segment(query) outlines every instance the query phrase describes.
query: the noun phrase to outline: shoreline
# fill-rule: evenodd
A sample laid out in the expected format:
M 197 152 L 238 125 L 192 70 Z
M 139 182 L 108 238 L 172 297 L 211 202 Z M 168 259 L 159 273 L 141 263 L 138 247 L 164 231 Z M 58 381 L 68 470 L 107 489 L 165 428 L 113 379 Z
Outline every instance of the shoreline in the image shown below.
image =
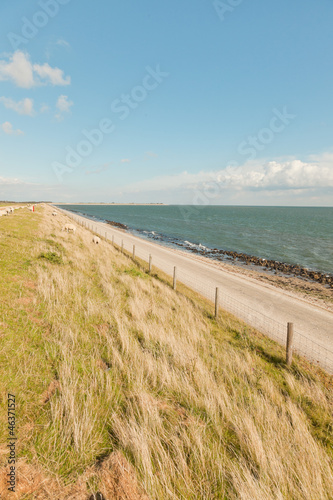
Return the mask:
M 153 242 L 159 246 L 177 251 L 184 255 L 193 257 L 202 262 L 211 263 L 217 268 L 224 270 L 233 270 L 238 274 L 249 276 L 261 282 L 269 283 L 280 289 L 295 291 L 302 296 L 309 298 L 309 294 L 316 298 L 315 302 L 311 299 L 311 303 L 324 302 L 324 308 L 328 310 L 333 310 L 333 274 L 330 274 L 310 269 L 304 268 L 298 265 L 281 262 L 270 259 L 264 259 L 254 256 L 234 251 L 227 251 L 216 249 L 207 249 L 199 245 L 192 244 L 188 245 L 184 245 L 184 243 L 190 243 L 183 240 L 181 244 L 174 240 L 168 245 L 166 240 L 155 236 L 151 237 L 145 237 L 142 232 L 128 226 L 122 223 L 103 219 L 98 221 L 103 223 L 123 232 L 137 237 L 144 241 Z M 73 210 L 67 210 L 78 215 L 82 214 L 86 219 L 97 221 L 92 216 Z M 148 231 L 143 231 L 147 234 L 152 233 Z
M 299 298 L 333 313 L 333 289 L 326 286 L 318 282 L 293 276 L 284 275 L 280 272 L 274 272 L 266 268 L 266 272 L 258 266 L 247 266 L 247 264 L 226 262 L 219 261 L 212 258 L 189 251 L 186 251 L 143 238 L 138 235 L 134 235 L 143 240 L 171 250 L 176 253 L 204 263 L 221 270 L 237 276 L 242 276 L 273 288 L 282 290 L 294 297 Z M 120 231 L 131 233 L 122 229 Z
M 295 276 L 287 276 L 280 273 L 275 273 L 267 269 L 266 274 L 258 265 L 256 270 L 253 266 L 248 266 L 240 263 L 222 262 L 209 257 L 163 244 L 153 240 L 144 238 L 138 234 L 134 234 L 127 230 L 112 226 L 113 229 L 138 238 L 143 241 L 169 250 L 177 254 L 189 258 L 194 261 L 205 263 L 205 264 L 238 277 L 244 277 L 246 279 L 277 290 L 282 290 L 291 297 L 299 299 L 333 313 L 333 290 L 320 283 L 306 279 L 299 278 Z M 107 226 L 109 225 L 105 222 L 101 222 Z
M 283 291 L 290 296 L 294 298 L 300 299 L 330 312 L 333 312 L 333 290 L 328 288 L 320 283 L 292 276 L 285 276 L 281 274 L 268 271 L 266 273 L 257 269 L 240 265 L 216 261 L 216 260 L 176 249 L 172 250 L 183 255 L 190 256 L 195 260 L 203 262 L 211 266 L 237 276 L 243 276 L 247 279 L 252 280 L 266 286 Z
M 261 286 L 285 293 L 292 299 L 298 299 L 329 312 L 333 312 L 333 289 L 326 286 L 318 282 L 294 276 L 287 276 L 278 271 L 273 272 L 265 268 L 252 266 L 239 263 L 223 262 L 208 257 L 163 244 L 150 238 L 145 238 L 139 233 L 133 233 L 127 230 L 111 225 L 104 221 L 98 221 L 92 218 L 88 215 L 79 214 L 77 211 L 62 209 L 90 221 L 101 224 L 105 227 L 129 236 L 133 238 L 137 238 L 141 241 L 172 252 L 178 255 L 187 257 L 194 261 L 204 263 L 210 267 L 227 273 L 236 277 L 245 279 L 250 282 L 254 282 Z

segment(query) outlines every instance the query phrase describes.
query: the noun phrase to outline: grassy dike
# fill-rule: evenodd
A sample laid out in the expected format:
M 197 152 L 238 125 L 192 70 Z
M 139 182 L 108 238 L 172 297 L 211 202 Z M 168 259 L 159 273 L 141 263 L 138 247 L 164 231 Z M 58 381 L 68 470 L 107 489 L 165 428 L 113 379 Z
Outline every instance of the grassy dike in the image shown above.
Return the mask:
M 198 295 L 181 286 L 176 294 L 170 287 L 166 276 L 148 276 L 142 263 L 136 263 L 106 242 L 93 246 L 91 233 L 79 226 L 75 235 L 60 231 L 67 218 L 63 215 L 51 217 L 52 209 L 45 205 L 32 214 L 25 209 L 0 219 L 0 498 L 49 499 L 92 499 L 98 490 L 107 499 L 264 499 L 333 499 L 333 378 L 298 357 L 290 369 L 285 366 L 282 348 L 225 312 L 216 322 L 212 315 L 212 306 Z M 17 485 L 15 495 L 7 491 L 7 392 L 16 395 L 17 411 Z

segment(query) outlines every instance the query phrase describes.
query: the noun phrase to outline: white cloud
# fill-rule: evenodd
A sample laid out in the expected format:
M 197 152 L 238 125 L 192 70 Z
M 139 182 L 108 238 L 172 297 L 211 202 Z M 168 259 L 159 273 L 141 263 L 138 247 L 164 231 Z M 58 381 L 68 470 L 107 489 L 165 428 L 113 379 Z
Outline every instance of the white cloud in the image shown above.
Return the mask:
M 130 159 L 121 159 L 121 163 L 129 163 L 130 161 Z
M 34 71 L 39 75 L 40 79 L 50 83 L 55 86 L 60 86 L 69 85 L 71 81 L 70 77 L 64 78 L 63 71 L 58 68 L 52 68 L 47 62 L 42 65 L 35 64 L 33 67 Z
M 9 185 L 13 185 L 24 184 L 22 183 L 24 182 L 17 178 L 9 178 L 1 177 L 0 175 L 0 184 L 1 186 L 6 185 L 11 186 Z
M 24 134 L 21 130 L 17 129 L 18 130 L 14 130 L 12 124 L 9 122 L 4 122 L 1 126 L 2 129 L 5 134 L 10 135 L 20 135 Z
M 70 112 L 70 108 L 72 107 L 74 103 L 67 98 L 69 97 L 65 95 L 61 95 L 58 99 L 56 105 L 56 109 L 57 107 L 58 111 L 55 116 L 58 120 L 62 120 L 63 119 L 63 115 Z
M 60 95 L 55 106 L 62 112 L 69 112 L 70 108 L 73 104 L 73 102 L 68 100 L 68 96 L 64 95 Z
M 179 174 L 162 176 L 135 183 L 127 187 L 124 191 L 129 193 L 174 190 L 199 191 L 211 188 L 220 193 L 225 190 L 237 192 L 252 191 L 273 191 L 277 190 L 284 191 L 297 190 L 301 192 L 311 189 L 333 189 L 333 155 L 327 154 L 316 158 L 312 157 L 310 162 L 305 162 L 295 159 L 285 161 L 249 162 L 240 166 L 229 166 L 218 171 L 202 171 L 192 174 L 185 171 Z
M 332 168 L 333 164 L 333 153 L 331 152 L 325 152 L 320 155 L 311 155 L 308 160 L 314 163 L 319 163 L 322 167 Z
M 9 80 L 13 81 L 18 87 L 29 88 L 34 87 L 34 81 L 33 68 L 28 56 L 26 56 L 22 51 L 16 51 L 10 59 L 10 63 L 0 59 L 0 81 L 4 81 Z
M 57 45 L 68 48 L 70 47 L 69 41 L 68 43 L 66 40 L 62 39 L 58 39 L 56 43 L 56 45 Z
M 41 105 L 40 109 L 40 113 L 44 113 L 49 111 L 49 109 L 50 109 L 48 105 L 44 103 L 44 104 Z
M 64 72 L 58 68 L 52 68 L 49 64 L 45 63 L 43 65 L 31 63 L 29 55 L 19 50 L 17 50 L 9 59 L 8 61 L 0 60 L 0 81 L 12 81 L 17 86 L 23 88 L 30 88 L 48 84 L 60 86 L 70 85 L 71 81 L 70 76 L 64 77 Z
M 239 167 L 228 167 L 216 175 L 216 181 L 220 184 L 237 188 L 266 190 L 283 189 L 305 189 L 323 187 L 333 187 L 333 161 L 329 166 L 321 164 L 321 161 L 313 162 L 305 162 L 295 159 L 287 161 L 272 161 L 261 164 L 250 163 Z
M 59 187 L 55 185 L 42 184 L 35 182 L 27 181 L 21 178 L 11 177 L 0 177 L 0 199 L 14 200 L 17 201 L 30 199 L 31 200 L 51 200 L 57 198 L 59 199 L 68 196 L 67 188 L 62 185 L 60 190 Z M 8 170 L 10 169 L 1 165 L 1 170 Z
M 7 109 L 11 109 L 18 113 L 18 114 L 32 116 L 34 115 L 33 102 L 33 100 L 29 98 L 26 98 L 18 102 L 15 101 L 10 98 L 2 97 L 0 97 L 0 102 L 2 102 Z
M 156 158 L 159 156 L 152 151 L 147 151 L 145 155 L 147 159 L 152 158 Z

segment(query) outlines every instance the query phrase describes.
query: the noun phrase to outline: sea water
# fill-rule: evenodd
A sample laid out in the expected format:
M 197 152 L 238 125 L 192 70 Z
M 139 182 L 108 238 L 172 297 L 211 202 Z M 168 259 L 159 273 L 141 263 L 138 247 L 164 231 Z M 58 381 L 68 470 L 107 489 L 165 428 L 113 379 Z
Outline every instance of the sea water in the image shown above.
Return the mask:
M 62 207 L 77 212 L 96 220 L 110 220 L 127 225 L 129 231 L 141 237 L 154 240 L 158 243 L 194 251 L 207 251 L 214 249 L 233 251 L 267 259 L 275 260 L 327 273 L 333 273 L 333 208 L 309 207 L 199 206 L 169 205 L 67 205 Z

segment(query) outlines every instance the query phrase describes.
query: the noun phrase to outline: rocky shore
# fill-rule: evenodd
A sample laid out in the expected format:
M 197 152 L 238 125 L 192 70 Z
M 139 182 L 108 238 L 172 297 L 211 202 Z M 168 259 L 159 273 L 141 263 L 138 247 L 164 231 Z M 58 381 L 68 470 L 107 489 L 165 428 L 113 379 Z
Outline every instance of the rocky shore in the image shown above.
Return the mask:
M 200 251 L 196 249 L 192 249 L 196 253 L 200 253 L 203 255 L 218 258 L 219 255 L 223 256 L 227 256 L 234 260 L 237 260 L 249 265 L 251 264 L 257 266 L 273 271 L 278 271 L 284 274 L 291 275 L 315 281 L 325 285 L 329 285 L 333 289 L 333 275 L 322 273 L 318 271 L 309 270 L 298 265 L 289 264 L 273 260 L 269 260 L 233 251 L 228 251 L 220 250 L 215 248 L 209 251 Z
M 329 274 L 314 270 L 308 269 L 296 264 L 290 264 L 274 260 L 270 260 L 234 251 L 223 250 L 215 248 L 214 249 L 208 248 L 200 244 L 196 244 L 185 241 L 178 238 L 170 237 L 154 232 L 140 231 L 141 234 L 146 232 L 145 236 L 156 241 L 165 242 L 179 247 L 185 249 L 190 252 L 201 256 L 219 261 L 234 263 L 243 263 L 250 266 L 255 266 L 268 271 L 287 276 L 292 276 L 303 279 L 316 282 L 333 289 L 333 274 Z
M 106 223 L 112 226 L 119 228 L 119 229 L 128 230 L 128 226 L 124 224 L 117 222 L 113 221 L 105 220 Z
M 246 265 L 257 266 L 264 270 L 272 272 L 280 273 L 284 275 L 290 275 L 307 280 L 316 282 L 333 289 L 333 274 L 329 274 L 305 268 L 295 264 L 290 264 L 278 261 L 265 259 L 239 252 L 217 249 L 218 248 L 211 249 L 198 245 L 188 245 L 184 242 L 176 238 L 170 238 L 150 231 L 148 235 L 149 238 L 159 241 L 167 241 L 172 244 L 183 248 L 196 254 L 219 261 L 231 260 L 235 263 L 240 262 Z M 106 223 L 119 229 L 126 231 L 129 229 L 127 225 L 114 221 L 105 220 Z M 142 233 L 147 231 L 138 231 Z

